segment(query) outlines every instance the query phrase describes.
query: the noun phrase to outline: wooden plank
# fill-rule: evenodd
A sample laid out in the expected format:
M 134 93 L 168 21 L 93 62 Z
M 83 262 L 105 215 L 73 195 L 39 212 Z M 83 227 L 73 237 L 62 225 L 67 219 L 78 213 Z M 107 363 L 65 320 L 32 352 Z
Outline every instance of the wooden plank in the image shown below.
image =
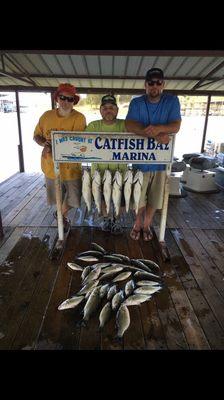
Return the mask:
M 101 337 L 99 329 L 99 315 L 101 308 L 101 304 L 95 314 L 91 317 L 87 325 L 87 327 L 82 327 L 80 332 L 80 336 L 79 349 L 82 350 L 100 350 L 101 346 Z M 85 251 L 90 249 L 90 245 L 92 241 L 97 241 L 97 230 L 96 233 L 94 228 L 81 228 L 88 232 L 89 241 L 84 244 L 83 249 Z
M 143 305 L 133 306 L 128 307 L 130 315 L 130 325 L 128 329 L 124 335 L 124 350 L 137 349 L 146 349 L 146 344 L 144 336 L 144 332 L 142 327 L 142 323 L 140 310 Z M 125 255 L 128 255 L 129 257 L 134 259 L 141 258 L 141 251 L 139 247 L 139 241 L 133 241 L 130 237 L 129 229 L 126 233 L 126 237 L 122 240 L 118 238 L 116 246 L 118 252 Z M 123 246 L 123 251 L 121 250 Z
M 43 182 L 43 180 L 42 176 L 38 177 L 39 176 L 35 177 L 35 179 L 32 177 L 27 178 L 24 182 L 21 182 L 20 186 L 13 187 L 8 191 L 6 195 L 1 197 L 0 204 L 1 209 L 4 211 L 4 215 L 8 213 L 13 207 L 17 205 L 20 200 L 20 199 L 24 198 L 25 195 L 31 192 L 32 192 L 33 188 L 39 183 L 37 182 Z
M 222 225 L 224 221 L 224 212 L 223 207 L 224 199 L 223 201 L 224 192 L 222 192 L 222 201 L 218 202 L 219 204 L 218 206 L 216 203 L 216 199 L 218 198 L 219 194 L 210 194 L 205 196 L 205 195 L 202 196 L 200 195 L 196 197 L 194 194 L 193 198 L 199 209 L 200 206 L 200 209 L 205 211 L 206 214 L 210 216 L 212 220 L 216 221 L 216 229 L 220 228 L 221 229 L 222 229 Z
M 0 248 L 2 247 L 4 243 L 8 240 L 9 237 L 12 233 L 15 228 L 16 227 L 4 227 L 4 235 L 1 239 L 0 237 Z
M 115 315 L 113 315 L 109 322 L 106 325 L 103 331 L 99 333 L 99 315 L 102 308 L 106 302 L 106 299 L 104 299 L 95 317 L 91 320 L 91 324 L 89 326 L 89 331 L 92 327 L 92 335 L 91 346 L 94 349 L 100 348 L 104 350 L 119 350 L 123 348 L 122 342 L 120 343 L 115 340 L 116 333 L 115 322 Z M 92 240 L 105 248 L 109 252 L 115 252 L 115 238 L 108 232 L 104 232 L 100 229 L 92 228 Z M 90 347 L 83 346 L 83 329 L 82 334 L 80 338 L 80 349 L 86 349 Z
M 168 348 L 168 349 L 173 350 L 187 349 L 189 348 L 184 332 L 174 305 L 172 297 L 169 291 L 169 281 L 166 276 L 164 277 L 165 287 L 159 292 L 154 295 L 158 311 L 159 316 L 162 326 Z M 155 235 L 152 241 L 148 242 L 141 241 L 142 258 L 150 259 L 158 263 L 163 273 L 166 271 L 166 263 L 164 263 L 160 255 L 160 251 L 158 241 Z
M 40 261 L 44 254 L 45 249 L 41 242 L 39 238 L 32 238 L 31 240 L 34 244 L 34 246 L 37 245 L 36 249 L 30 254 L 28 259 L 26 259 L 26 264 L 22 266 L 24 272 L 24 268 L 26 273 L 22 274 L 22 279 L 18 285 L 16 290 L 13 295 L 12 299 L 5 311 L 3 316 L 1 316 L 1 323 L 2 331 L 5 336 L 1 339 L 0 344 L 0 349 L 10 349 L 14 339 L 27 312 L 30 304 L 35 287 L 37 283 L 40 278 Z
M 123 339 L 119 343 L 116 339 L 116 330 L 115 317 L 115 313 L 113 313 L 110 319 L 100 334 L 100 346 L 101 350 L 123 350 Z M 115 252 L 115 237 L 109 232 L 104 232 L 98 228 L 92 228 L 92 241 L 100 245 L 108 252 Z M 99 323 L 99 316 L 100 312 L 107 301 L 106 297 L 103 301 L 97 314 L 95 329 L 96 329 L 98 335 Z
M 3 262 L 7 257 L 9 253 L 13 248 L 17 242 L 19 240 L 25 229 L 25 227 L 16 227 L 11 233 L 7 240 L 5 241 L 1 247 L 0 258 L 0 264 L 4 263 Z
M 55 212 L 55 207 L 53 206 L 48 206 L 48 211 L 45 216 L 41 222 L 41 226 L 53 226 L 57 227 L 57 224 L 55 219 L 53 215 L 54 210 Z
M 3 187 L 13 180 L 17 179 L 20 174 L 21 173 L 17 172 L 16 173 L 12 175 L 6 179 L 4 181 L 0 182 L 0 188 Z
M 71 310 L 58 311 L 59 304 L 67 298 L 73 295 L 80 287 L 80 272 L 71 272 L 66 266 L 68 261 L 74 260 L 74 255 L 85 242 L 86 232 L 84 232 L 80 229 L 76 229 L 71 231 L 62 260 L 58 269 L 58 272 L 52 292 L 49 303 L 46 310 L 45 317 L 42 323 L 38 337 L 36 341 L 35 349 L 39 350 L 48 349 L 52 350 L 55 349 L 77 349 L 79 341 L 80 330 L 76 329 L 76 323 L 81 318 L 80 313 L 81 307 L 75 310 L 69 309 Z
M 194 230 L 194 233 L 200 241 L 204 248 L 211 258 L 212 262 L 216 265 L 221 273 L 222 274 L 224 274 L 224 261 L 223 263 L 224 255 L 224 242 L 219 239 L 214 230 L 207 229 L 205 230 Z M 212 271 L 214 268 L 212 265 L 211 267 Z M 221 277 L 221 281 L 223 280 Z
M 142 326 L 143 331 L 146 344 L 145 350 L 167 350 L 167 345 L 166 340 L 163 329 L 158 314 L 156 303 L 153 297 L 149 302 L 145 302 L 139 308 L 141 316 Z
M 35 244 L 31 240 L 31 238 L 34 238 L 36 234 L 37 228 L 32 228 L 28 227 L 30 228 L 24 230 L 23 234 L 10 252 L 6 259 L 3 263 L 1 267 L 1 271 L 7 272 L 7 270 L 11 271 L 12 275 L 8 274 L 8 279 L 5 280 L 1 279 L 0 283 L 1 289 L 1 293 L 4 297 L 3 308 L 2 310 L 0 306 L 0 321 L 3 312 L 9 304 L 15 293 L 19 284 L 22 280 L 26 269 L 26 263 L 30 262 L 30 257 L 32 253 L 30 250 L 31 244 Z M 35 251 L 36 247 L 36 243 L 32 250 Z
M 179 227 L 184 229 L 187 228 L 192 228 L 190 229 L 197 228 L 203 228 L 207 227 L 205 222 L 201 217 L 199 213 L 189 204 L 190 194 L 189 196 L 189 200 L 188 197 L 176 199 L 176 207 L 177 211 L 181 216 L 182 220 L 183 219 L 187 226 L 180 226 L 179 224 Z
M 16 187 L 18 184 L 18 186 L 27 179 L 28 174 L 22 173 L 16 173 L 16 174 L 11 177 L 10 177 L 6 180 L 0 183 L 0 196 L 4 195 L 9 190 L 13 187 Z
M 142 304 L 139 308 L 140 313 L 143 332 L 145 341 L 146 349 L 167 349 L 167 345 L 162 326 L 159 317 L 157 308 L 156 303 L 153 298 L 150 302 L 146 302 Z M 139 247 L 139 244 L 128 238 L 128 242 L 130 249 L 132 246 Z M 142 258 L 143 256 L 141 246 L 139 249 L 140 253 L 138 253 Z M 130 231 L 126 234 L 130 235 Z
M 212 349 L 224 349 L 224 333 L 221 327 L 213 313 L 210 307 L 198 285 L 186 261 L 183 257 L 181 252 L 173 236 L 169 230 L 167 230 L 166 235 L 166 241 L 169 247 L 169 253 L 170 251 L 172 265 L 181 281 L 184 288 L 191 303 L 195 313 L 202 328 Z
M 224 242 L 224 231 L 222 230 L 216 230 L 216 234 L 218 238 L 219 237 L 222 242 Z
M 211 194 L 209 197 L 210 202 L 213 204 L 213 208 L 215 206 L 217 210 L 217 208 L 221 211 L 222 215 L 223 218 L 224 214 L 224 192 L 222 189 L 220 192 L 215 194 Z M 205 195 L 204 200 L 206 200 L 206 196 Z
M 224 306 L 222 298 L 212 283 L 210 278 L 207 273 L 203 267 L 203 263 L 201 263 L 196 253 L 194 246 L 191 240 L 191 246 L 188 242 L 188 231 L 178 230 L 171 230 L 174 237 L 186 261 L 189 265 L 189 267 L 205 297 L 209 304 L 214 314 L 218 320 L 222 327 L 224 327 L 224 319 L 223 308 Z
M 32 221 L 32 219 L 37 211 L 37 206 L 43 203 L 43 200 L 41 199 L 38 200 L 34 197 L 30 199 L 30 200 L 22 210 L 12 221 L 11 224 L 16 225 L 26 225 L 28 226 L 30 221 Z
M 168 219 L 171 218 L 174 223 L 171 225 L 174 225 L 174 227 L 181 227 L 187 229 L 189 228 L 188 214 L 187 216 L 186 213 L 182 212 L 179 210 L 181 198 L 169 198 L 168 215 Z M 169 225 L 169 227 L 173 227 L 171 226 Z
M 13 219 L 15 218 L 31 199 L 31 198 L 35 196 L 42 187 L 43 185 L 42 180 L 40 180 L 35 186 L 35 187 L 30 188 L 30 192 L 29 192 L 18 200 L 18 198 L 17 197 L 18 202 L 13 208 L 10 212 L 8 212 L 4 219 L 4 225 L 12 224 Z
M 207 274 L 215 288 L 217 289 L 217 293 L 219 293 L 222 297 L 223 302 L 224 300 L 223 275 L 216 266 L 210 257 L 206 250 L 206 242 L 204 246 L 203 246 L 197 238 L 195 234 L 195 229 L 193 232 L 189 231 L 184 233 L 185 236 L 188 244 L 194 252 L 194 256 L 197 257 L 198 260 L 203 269 L 207 272 Z M 202 235 L 200 236 L 203 237 L 202 231 L 198 230 L 197 231 L 198 235 Z
M 165 274 L 164 279 L 170 294 L 183 329 L 183 331 L 190 349 L 195 350 L 210 349 L 209 344 L 192 306 L 189 300 L 184 287 L 175 270 L 172 263 L 172 257 L 170 262 L 163 262 L 162 256 L 159 251 L 159 246 L 157 241 L 154 241 L 153 243 L 159 262 L 159 264 L 163 265 L 163 270 Z
M 29 220 L 25 220 L 25 223 L 30 225 L 31 226 L 40 226 L 42 225 L 42 221 L 45 217 L 45 216 L 48 212 L 48 207 L 45 199 L 41 199 L 37 201 L 36 206 L 33 211 L 31 215 L 28 217 L 30 217 Z
M 34 277 L 39 276 L 37 283 L 31 297 L 30 302 L 23 320 L 17 333 L 13 341 L 11 348 L 16 350 L 25 349 L 34 349 L 38 335 L 40 330 L 41 324 L 45 316 L 45 312 L 53 289 L 55 284 L 56 277 L 58 272 L 58 266 L 54 262 L 50 260 L 48 256 L 49 250 L 48 246 L 42 241 L 39 245 L 43 247 L 43 251 L 41 255 L 40 261 L 38 263 L 38 271 L 36 272 Z M 46 229 L 40 228 L 42 232 L 46 232 Z
M 207 199 L 201 198 L 199 193 L 199 195 L 195 196 L 189 196 L 189 197 L 187 201 L 189 205 L 189 207 L 190 205 L 200 217 L 203 222 L 203 224 L 199 227 L 207 229 L 209 225 L 210 230 L 211 229 L 218 229 L 222 228 L 222 224 L 224 221 L 224 217 L 222 222 L 220 219 L 220 210 L 217 210 L 217 207 L 214 207 L 213 203 L 210 203 L 209 199 L 210 199 L 209 195 L 207 195 Z

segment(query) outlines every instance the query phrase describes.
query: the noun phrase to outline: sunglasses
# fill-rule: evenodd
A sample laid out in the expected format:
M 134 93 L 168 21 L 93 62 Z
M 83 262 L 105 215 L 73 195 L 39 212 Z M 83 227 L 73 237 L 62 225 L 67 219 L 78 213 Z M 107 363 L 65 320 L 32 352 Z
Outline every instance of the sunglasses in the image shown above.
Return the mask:
M 67 100 L 69 102 L 74 102 L 74 97 L 70 97 L 62 95 L 59 95 L 60 100 L 64 101 Z
M 151 80 L 147 81 L 147 82 L 149 86 L 154 86 L 155 83 L 158 87 L 159 86 L 162 85 L 163 81 L 161 80 Z

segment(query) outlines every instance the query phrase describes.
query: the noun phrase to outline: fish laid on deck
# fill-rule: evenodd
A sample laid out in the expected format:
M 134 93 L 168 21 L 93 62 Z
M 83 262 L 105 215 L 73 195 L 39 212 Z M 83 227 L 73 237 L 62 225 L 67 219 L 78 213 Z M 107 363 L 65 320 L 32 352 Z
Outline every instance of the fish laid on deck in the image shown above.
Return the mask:
M 58 306 L 58 310 L 63 310 L 76 307 L 78 305 L 83 301 L 84 297 L 85 296 L 74 296 L 64 301 Z
M 154 269 L 159 275 L 152 273 L 151 266 L 154 262 L 150 260 L 138 259 L 131 259 L 125 255 L 107 252 L 104 248 L 96 243 L 91 243 L 92 250 L 88 250 L 78 254 L 75 260 L 87 261 L 91 264 L 83 267 L 73 262 L 66 263 L 70 269 L 74 271 L 81 271 L 81 288 L 70 298 L 61 303 L 58 308 L 60 310 L 77 307 L 83 300 L 85 303 L 81 325 L 86 325 L 90 318 L 99 310 L 99 326 L 102 330 L 113 314 L 116 314 L 117 336 L 121 339 L 128 328 L 130 324 L 130 317 L 128 307 L 139 305 L 144 302 L 150 300 L 152 296 L 157 293 L 163 288 L 163 284 L 159 266 L 155 263 Z M 100 259 L 100 262 L 92 263 Z
M 118 329 L 117 332 L 117 336 L 120 340 L 122 338 L 125 332 L 129 327 L 130 323 L 130 314 L 128 309 L 124 304 L 122 305 L 121 305 L 116 315 L 116 324 Z

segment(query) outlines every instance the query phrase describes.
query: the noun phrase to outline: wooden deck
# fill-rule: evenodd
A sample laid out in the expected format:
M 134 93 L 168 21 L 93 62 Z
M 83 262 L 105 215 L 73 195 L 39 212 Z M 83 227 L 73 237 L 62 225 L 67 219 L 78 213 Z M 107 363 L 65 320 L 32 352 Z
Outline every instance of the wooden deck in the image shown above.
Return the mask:
M 166 240 L 171 257 L 170 262 L 162 262 L 156 235 L 151 243 L 133 241 L 128 237 L 133 215 L 124 216 L 125 233 L 121 236 L 113 236 L 97 228 L 97 221 L 93 213 L 90 227 L 90 219 L 85 216 L 85 208 L 70 213 L 73 225 L 61 263 L 49 261 L 48 255 L 57 232 L 56 223 L 52 215 L 52 208 L 46 205 L 44 182 L 41 174 L 23 174 L 15 175 L 0 185 L 0 208 L 5 236 L 0 241 L 0 349 L 13 349 L 58 350 L 62 349 L 87 350 L 197 350 L 224 349 L 224 192 L 206 195 L 189 192 L 186 198 L 170 198 L 166 234 Z M 88 328 L 77 327 L 82 308 L 60 312 L 56 309 L 59 304 L 74 293 L 80 287 L 80 272 L 70 272 L 66 267 L 67 261 L 72 261 L 78 252 L 89 249 L 91 241 L 95 241 L 106 248 L 136 258 L 150 258 L 158 262 L 164 274 L 165 288 L 150 301 L 139 306 L 130 307 L 131 324 L 120 344 L 115 339 L 115 321 L 113 317 L 102 332 L 98 332 L 98 314 L 90 320 Z M 159 214 L 155 219 L 154 230 L 158 230 Z

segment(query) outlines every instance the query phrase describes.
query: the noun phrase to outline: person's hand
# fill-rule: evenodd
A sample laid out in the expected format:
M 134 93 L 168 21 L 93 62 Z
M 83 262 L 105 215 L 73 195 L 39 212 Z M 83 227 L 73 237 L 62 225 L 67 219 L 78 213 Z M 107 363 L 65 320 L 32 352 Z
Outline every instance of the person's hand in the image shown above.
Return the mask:
M 149 137 L 154 138 L 158 138 L 156 137 L 160 134 L 161 130 L 161 127 L 158 125 L 149 125 L 143 130 L 145 134 Z
M 42 154 L 43 158 L 47 158 L 48 154 L 52 154 L 52 150 L 51 141 L 49 140 L 48 139 L 45 143 L 44 148 L 42 152 Z
M 157 138 L 155 138 L 158 143 L 163 144 L 168 144 L 170 140 L 170 138 L 168 134 L 166 133 L 160 133 L 155 137 Z

